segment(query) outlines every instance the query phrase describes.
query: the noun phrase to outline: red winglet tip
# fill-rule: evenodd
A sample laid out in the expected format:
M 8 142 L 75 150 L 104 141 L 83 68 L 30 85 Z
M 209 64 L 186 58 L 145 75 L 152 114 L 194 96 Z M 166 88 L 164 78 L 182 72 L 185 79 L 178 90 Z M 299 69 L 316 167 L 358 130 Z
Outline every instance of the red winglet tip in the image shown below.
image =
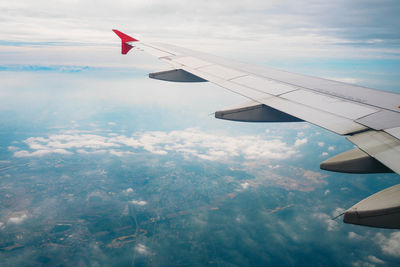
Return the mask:
M 121 39 L 121 40 L 123 43 L 127 42 L 136 41 L 140 41 L 130 36 L 119 31 L 120 30 L 113 29 L 112 31 L 116 33 Z

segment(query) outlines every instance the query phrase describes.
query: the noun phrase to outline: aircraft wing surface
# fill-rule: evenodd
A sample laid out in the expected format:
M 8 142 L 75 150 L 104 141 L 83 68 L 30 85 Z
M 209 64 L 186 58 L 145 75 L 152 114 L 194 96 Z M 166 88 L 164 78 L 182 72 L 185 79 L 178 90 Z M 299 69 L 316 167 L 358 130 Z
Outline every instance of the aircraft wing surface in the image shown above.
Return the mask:
M 158 43 L 154 44 L 146 43 L 137 40 L 116 30 L 112 30 L 121 38 L 122 46 L 121 54 L 126 54 L 132 48 L 146 52 L 171 65 L 173 69 L 149 74 L 150 78 L 176 82 L 210 82 L 247 98 L 246 102 L 230 109 L 218 111 L 214 114 L 217 118 L 237 121 L 260 122 L 283 122 L 306 121 L 341 135 L 346 135 L 348 140 L 358 148 L 343 153 L 321 163 L 320 167 L 325 170 L 349 173 L 370 173 L 393 172 L 400 174 L 400 94 L 392 93 L 326 79 L 297 74 L 266 67 L 258 67 L 226 60 L 210 55 L 171 45 Z M 400 203 L 400 191 L 397 191 L 399 197 L 380 208 L 378 214 L 383 209 L 395 207 L 399 213 Z M 380 227 L 386 227 L 381 225 L 370 225 Z M 361 224 L 368 225 L 364 220 Z

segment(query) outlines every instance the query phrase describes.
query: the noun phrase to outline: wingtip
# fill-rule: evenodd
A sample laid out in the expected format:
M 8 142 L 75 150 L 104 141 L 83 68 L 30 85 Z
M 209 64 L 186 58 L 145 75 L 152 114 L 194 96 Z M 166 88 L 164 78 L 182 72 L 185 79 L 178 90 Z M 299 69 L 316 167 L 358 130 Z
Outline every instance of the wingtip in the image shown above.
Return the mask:
M 140 41 L 136 39 L 116 29 L 112 29 L 113 32 L 120 37 L 122 42 L 125 43 L 125 42 Z

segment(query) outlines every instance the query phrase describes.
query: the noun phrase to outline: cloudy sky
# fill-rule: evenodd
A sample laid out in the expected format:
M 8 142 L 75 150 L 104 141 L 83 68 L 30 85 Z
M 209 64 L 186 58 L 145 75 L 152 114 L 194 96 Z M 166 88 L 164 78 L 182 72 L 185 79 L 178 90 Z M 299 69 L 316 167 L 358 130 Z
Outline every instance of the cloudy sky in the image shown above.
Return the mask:
M 115 58 L 112 63 L 109 57 L 113 52 L 106 48 L 117 45 L 117 41 L 110 30 L 114 27 L 143 39 L 170 42 L 228 56 L 234 53 L 233 58 L 256 60 L 263 55 L 263 59 L 296 58 L 345 58 L 350 56 L 354 58 L 380 58 L 391 59 L 399 57 L 400 23 L 398 16 L 400 9 L 399 1 L 322 1 L 310 0 L 298 2 L 249 0 L 243 1 L 190 1 L 170 0 L 128 1 L 124 0 L 106 1 L 59 0 L 53 1 L 41 0 L 32 2 L 27 0 L 7 1 L 2 0 L 0 4 L 1 11 L 0 20 L 2 24 L 0 32 L 0 43 L 7 54 L 2 53 L 3 63 L 25 62 L 19 56 L 24 57 L 26 62 L 35 61 L 54 64 L 64 57 L 71 63 L 92 64 L 116 64 Z M 74 46 L 67 50 L 65 46 Z

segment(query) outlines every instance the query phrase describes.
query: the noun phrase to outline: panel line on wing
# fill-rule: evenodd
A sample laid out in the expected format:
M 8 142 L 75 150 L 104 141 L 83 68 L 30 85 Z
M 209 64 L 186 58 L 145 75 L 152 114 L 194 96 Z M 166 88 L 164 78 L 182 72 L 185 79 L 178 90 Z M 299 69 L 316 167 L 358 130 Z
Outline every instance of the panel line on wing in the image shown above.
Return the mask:
M 207 66 L 198 68 L 198 70 L 203 72 L 211 74 L 220 78 L 224 80 L 227 80 L 239 77 L 246 75 L 247 74 L 230 68 L 229 68 L 218 65 L 209 65 L 211 66 Z
M 368 154 L 375 158 L 394 171 L 398 174 L 400 174 L 400 140 L 393 136 L 387 133 L 382 131 L 377 131 L 372 130 L 364 132 L 346 138 L 362 150 Z
M 134 45 L 137 47 L 142 49 L 146 52 L 157 57 L 158 58 L 164 57 L 177 55 L 176 53 L 172 53 L 172 51 L 165 50 L 155 46 L 154 45 L 146 44 L 140 42 L 140 43 Z
M 337 98 L 316 93 L 310 91 L 302 90 L 303 89 L 283 94 L 281 97 L 304 105 L 334 114 L 343 117 L 354 120 L 379 111 L 374 108 L 364 106 Z
M 351 120 L 340 116 L 313 108 L 285 99 L 278 97 L 270 97 L 272 98 L 262 99 L 260 102 L 266 105 L 282 111 L 296 117 L 314 124 L 321 127 L 332 131 L 342 135 L 350 134 L 355 132 L 359 132 L 366 129 L 366 127 Z
M 253 88 L 260 91 L 273 95 L 277 96 L 278 95 L 289 92 L 298 89 L 295 87 L 286 85 L 269 79 L 261 78 L 256 76 L 250 75 L 245 75 L 247 76 L 238 77 L 232 80 L 234 82 L 247 87 Z
M 171 59 L 176 62 L 177 62 L 182 65 L 195 69 L 199 69 L 198 68 L 212 65 L 212 63 L 196 58 L 197 57 L 185 56 L 187 57 L 182 57 Z

